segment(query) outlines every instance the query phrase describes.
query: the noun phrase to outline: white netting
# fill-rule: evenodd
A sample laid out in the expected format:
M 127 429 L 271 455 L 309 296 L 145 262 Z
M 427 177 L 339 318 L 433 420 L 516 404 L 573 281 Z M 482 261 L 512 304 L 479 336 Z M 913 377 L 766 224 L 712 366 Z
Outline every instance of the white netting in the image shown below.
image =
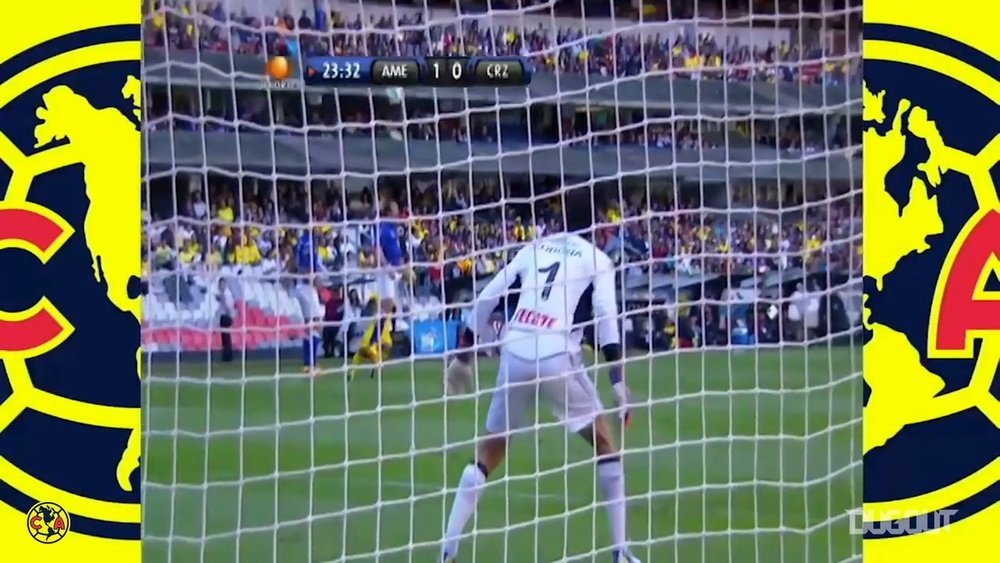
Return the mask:
M 642 403 L 624 443 L 630 538 L 644 562 L 829 562 L 860 559 L 860 539 L 850 536 L 847 510 L 860 505 L 861 354 L 855 340 L 860 314 L 860 3 L 841 0 L 770 2 L 699 0 L 695 2 L 472 0 L 441 2 L 228 0 L 217 8 L 162 1 L 147 6 L 144 79 L 147 114 L 146 280 L 144 345 L 147 352 L 144 533 L 146 561 L 197 562 L 434 561 L 456 482 L 482 427 L 496 360 L 480 357 L 479 398 L 444 399 L 441 382 L 446 348 L 471 293 L 527 238 L 556 228 L 566 210 L 550 207 L 541 194 L 569 186 L 594 184 L 601 195 L 596 241 L 620 261 L 631 388 Z M 503 471 L 492 477 L 462 551 L 462 561 L 581 561 L 608 556 L 608 534 L 587 449 L 542 414 L 537 431 L 514 442 Z M 294 80 L 278 86 L 261 78 L 266 55 L 514 54 L 527 57 L 538 69 L 527 99 L 524 90 L 407 90 L 397 103 L 381 89 L 349 88 L 304 91 Z M 348 384 L 346 367 L 365 325 L 363 303 L 371 290 L 374 219 L 390 199 L 407 214 L 414 278 L 396 321 L 398 351 L 369 378 L 367 368 Z M 318 281 L 330 315 L 319 377 L 302 376 L 303 284 Z M 296 248 L 305 230 L 311 231 L 324 273 L 296 271 Z M 223 331 L 219 319 L 229 311 L 233 327 Z M 235 350 L 230 362 L 222 348 L 229 337 Z

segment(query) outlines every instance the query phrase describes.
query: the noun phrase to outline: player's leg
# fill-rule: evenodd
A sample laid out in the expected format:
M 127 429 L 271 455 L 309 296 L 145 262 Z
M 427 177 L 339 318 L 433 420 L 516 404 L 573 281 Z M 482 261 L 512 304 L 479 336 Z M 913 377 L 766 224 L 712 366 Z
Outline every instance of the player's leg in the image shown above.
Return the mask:
M 380 296 L 378 314 L 376 318 L 375 329 L 370 347 L 370 354 L 374 357 L 376 362 L 380 362 L 391 355 L 393 341 L 392 337 L 393 329 L 393 317 L 397 310 L 398 294 L 396 281 L 391 274 L 386 274 L 380 277 L 379 291 L 378 295 Z M 373 369 L 369 374 L 373 379 L 377 371 Z
M 462 534 L 470 518 L 475 514 L 481 490 L 490 475 L 504 460 L 509 436 L 504 433 L 487 435 L 477 444 L 476 457 L 463 469 L 453 501 L 447 524 L 442 550 L 442 561 L 446 562 L 453 561 L 457 555 Z
M 449 516 L 442 551 L 442 561 L 452 561 L 458 553 L 460 538 L 469 520 L 475 512 L 481 490 L 488 477 L 504 460 L 511 433 L 524 425 L 526 411 L 534 404 L 535 388 L 531 381 L 533 367 L 524 365 L 522 361 L 501 355 L 496 384 L 487 415 L 486 426 L 487 436 L 481 439 L 477 446 L 476 457 L 463 470 Z
M 381 297 L 380 306 L 381 313 L 380 317 L 381 321 L 377 335 L 381 346 L 387 349 L 391 349 L 393 328 L 394 315 L 397 313 L 399 301 L 399 282 L 391 275 L 387 274 L 381 277 L 381 284 L 379 295 Z
M 353 380 L 360 365 L 367 360 L 373 360 L 370 342 L 376 329 L 376 322 L 372 321 L 368 325 L 363 334 L 357 350 L 352 357 L 352 365 L 349 374 L 349 379 Z
M 392 344 L 392 326 L 391 322 L 394 309 L 391 300 L 378 300 L 378 304 L 375 310 L 375 317 L 369 325 L 362 337 L 361 343 L 358 354 L 360 358 L 379 361 L 381 357 L 382 348 Z
M 376 279 L 374 295 L 372 299 L 376 304 L 374 319 L 363 335 L 359 348 L 352 361 L 353 365 L 357 366 L 366 360 L 373 361 L 377 363 L 381 361 L 385 352 L 391 350 L 392 342 L 392 316 L 396 308 L 396 285 L 390 274 L 379 274 Z M 351 379 L 355 374 L 355 370 L 351 369 Z M 370 373 L 373 378 L 375 373 L 374 368 Z
M 605 504 L 613 545 L 613 563 L 639 563 L 638 559 L 629 551 L 627 536 L 627 511 L 623 462 L 619 451 L 613 439 L 613 432 L 608 424 L 605 416 L 598 414 L 591 424 L 581 429 L 577 433 L 593 446 L 595 454 L 597 479 Z
M 595 454 L 597 479 L 605 505 L 611 531 L 614 563 L 640 563 L 629 551 L 627 539 L 625 485 L 622 459 L 611 428 L 602 414 L 603 408 L 596 387 L 583 367 L 579 353 L 565 355 L 566 369 L 564 376 L 545 378 L 540 382 L 542 394 L 551 405 L 556 416 L 563 420 L 569 432 L 578 434 L 593 447 Z
M 318 372 L 318 358 L 319 350 L 322 344 L 321 325 L 323 313 L 317 288 L 310 282 L 302 282 L 296 288 L 296 296 L 301 308 L 305 327 L 302 339 L 302 346 L 303 372 L 314 374 Z
M 377 297 L 372 297 L 369 301 L 365 308 L 367 310 L 371 309 L 374 310 L 374 318 L 370 319 L 365 330 L 362 334 L 358 351 L 355 355 L 355 363 L 359 363 L 362 360 L 371 358 L 370 347 L 375 337 L 378 327 L 378 320 L 379 312 L 377 307 L 372 309 L 372 304 L 378 301 Z
M 366 361 L 378 363 L 382 358 L 380 341 L 384 327 L 382 307 L 382 292 L 384 288 L 382 281 L 382 275 L 376 279 L 375 291 L 369 299 L 366 309 L 372 308 L 374 317 L 364 331 L 358 349 L 352 359 L 352 367 L 348 378 L 353 379 L 356 374 L 356 368 Z M 371 371 L 372 378 L 375 372 L 374 367 Z
M 392 335 L 394 327 L 394 316 L 397 310 L 395 299 L 382 299 L 380 306 L 381 313 L 379 317 L 378 338 L 378 344 L 386 350 L 391 349 L 393 342 Z
M 303 335 L 302 348 L 303 372 L 315 375 L 319 370 L 319 355 L 322 344 L 322 336 L 321 319 L 314 317 L 307 321 L 308 323 Z

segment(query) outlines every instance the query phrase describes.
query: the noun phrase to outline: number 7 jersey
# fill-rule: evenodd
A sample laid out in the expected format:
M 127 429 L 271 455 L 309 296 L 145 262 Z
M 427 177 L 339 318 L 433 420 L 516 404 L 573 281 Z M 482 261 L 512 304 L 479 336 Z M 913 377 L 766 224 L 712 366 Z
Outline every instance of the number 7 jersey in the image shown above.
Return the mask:
M 557 234 L 531 243 L 521 249 L 506 267 L 497 273 L 476 300 L 473 316 L 473 329 L 477 334 L 486 329 L 488 318 L 499 300 L 516 280 L 520 281 L 518 304 L 508 323 L 503 345 L 505 351 L 525 359 L 544 358 L 563 353 L 579 351 L 579 324 L 584 310 L 591 310 L 596 324 L 596 335 L 600 346 L 620 343 L 614 264 L 606 254 L 584 238 L 570 234 Z

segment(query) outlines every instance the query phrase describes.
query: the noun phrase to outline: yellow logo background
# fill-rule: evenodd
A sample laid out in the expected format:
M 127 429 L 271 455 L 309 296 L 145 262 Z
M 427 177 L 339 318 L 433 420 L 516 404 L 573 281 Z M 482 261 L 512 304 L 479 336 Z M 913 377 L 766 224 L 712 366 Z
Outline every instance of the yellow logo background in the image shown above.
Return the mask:
M 864 561 L 877 563 L 948 561 L 962 562 L 995 561 L 1000 545 L 1000 505 L 994 505 L 934 533 L 923 533 L 894 538 L 867 540 L 864 544 Z M 874 0 L 864 4 L 864 24 L 892 24 L 920 29 L 946 36 L 1000 59 L 1000 46 L 996 25 L 1000 11 L 997 4 L 973 1 L 953 2 L 944 7 L 940 3 L 923 0 L 905 3 Z M 865 43 L 865 58 L 912 61 L 964 83 L 1000 105 L 1000 89 L 995 81 L 929 52 L 910 53 L 904 57 L 888 53 L 886 44 Z M 975 494 L 997 481 L 991 465 L 962 481 L 919 498 L 866 505 L 866 509 L 881 510 L 916 508 L 923 510 L 942 508 Z M 866 270 L 870 276 L 869 249 L 892 246 L 888 239 L 896 235 L 870 222 L 866 214 Z M 884 442 L 877 435 L 890 435 L 889 421 L 869 419 L 866 412 L 865 428 L 866 440 L 876 444 Z M 908 344 L 901 342 L 899 347 L 876 358 L 866 353 L 866 380 L 871 370 L 901 354 L 907 354 Z M 865 142 L 866 180 L 870 168 L 892 157 Z M 956 409 L 934 402 L 934 407 L 913 420 L 898 420 L 894 422 L 905 424 L 934 418 L 945 411 L 951 412 Z M 895 412 L 911 412 L 914 407 L 904 394 L 883 399 L 895 404 Z M 955 400 L 973 400 L 980 389 L 974 380 L 968 392 L 955 394 Z M 983 116 L 967 115 L 968 122 L 1000 130 L 1000 124 L 983 122 Z M 991 363 L 995 369 L 996 358 L 979 356 L 979 368 Z M 993 401 L 986 401 L 986 411 L 992 411 Z M 866 207 L 870 204 L 866 181 Z M 927 451 L 926 456 L 935 456 L 935 451 Z M 899 479 L 907 479 L 907 475 L 899 475 Z

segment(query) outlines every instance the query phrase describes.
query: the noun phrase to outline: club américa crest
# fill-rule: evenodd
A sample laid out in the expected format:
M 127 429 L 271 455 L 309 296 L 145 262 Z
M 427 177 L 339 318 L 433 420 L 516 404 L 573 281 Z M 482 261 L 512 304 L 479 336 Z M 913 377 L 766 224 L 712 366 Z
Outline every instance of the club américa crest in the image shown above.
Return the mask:
M 55 543 L 68 533 L 111 539 L 138 539 L 140 535 L 139 473 L 140 451 L 140 183 L 141 177 L 139 64 L 141 48 L 136 24 L 79 31 L 41 44 L 0 64 L 0 272 L 0 396 L 0 501 L 26 515 L 30 536 L 43 543 Z
M 68 513 L 60 506 L 54 503 L 42 502 L 31 507 L 27 514 L 27 523 L 28 532 L 35 541 L 45 544 L 53 544 L 64 538 L 70 530 L 70 518 Z
M 865 347 L 864 506 L 867 539 L 893 536 L 882 532 L 919 533 L 959 521 L 1000 500 L 1000 390 L 995 377 L 1000 361 L 1000 208 L 996 184 L 1000 147 L 1000 67 L 995 60 L 955 40 L 917 29 L 888 25 L 866 25 L 864 31 L 865 78 L 863 120 L 865 155 L 864 185 L 866 342 Z M 981 116 L 971 123 L 967 115 Z

